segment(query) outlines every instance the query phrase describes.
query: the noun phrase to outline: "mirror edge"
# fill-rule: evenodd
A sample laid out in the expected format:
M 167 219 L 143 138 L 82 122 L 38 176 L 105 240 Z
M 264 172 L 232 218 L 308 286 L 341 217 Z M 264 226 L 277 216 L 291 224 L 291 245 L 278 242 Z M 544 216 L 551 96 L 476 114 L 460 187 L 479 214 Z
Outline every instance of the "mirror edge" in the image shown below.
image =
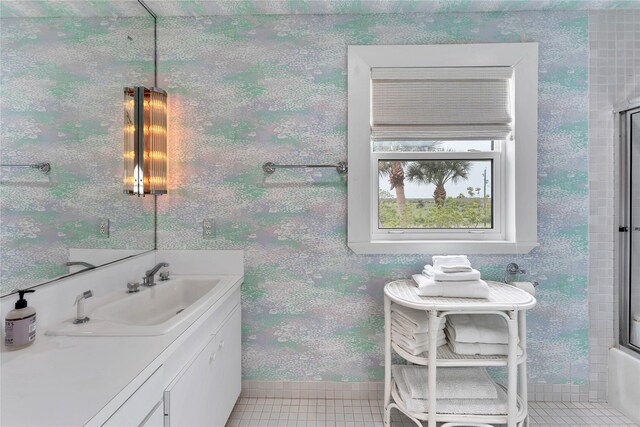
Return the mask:
M 154 199 L 154 209 L 153 213 L 154 219 L 153 249 L 145 250 L 139 253 L 105 263 L 88 270 L 83 270 L 72 273 L 69 273 L 37 284 L 23 289 L 35 289 L 47 285 L 72 277 L 106 267 L 122 261 L 127 260 L 150 253 L 157 250 L 157 195 L 153 195 Z M 154 59 L 154 86 L 157 86 L 158 63 L 157 46 L 157 16 L 147 4 L 142 0 L 136 0 L 147 12 L 153 20 L 153 24 L 154 30 L 153 34 L 154 52 L 153 51 Z M 5 294 L 0 295 L 0 300 L 16 295 L 20 289 L 15 289 Z

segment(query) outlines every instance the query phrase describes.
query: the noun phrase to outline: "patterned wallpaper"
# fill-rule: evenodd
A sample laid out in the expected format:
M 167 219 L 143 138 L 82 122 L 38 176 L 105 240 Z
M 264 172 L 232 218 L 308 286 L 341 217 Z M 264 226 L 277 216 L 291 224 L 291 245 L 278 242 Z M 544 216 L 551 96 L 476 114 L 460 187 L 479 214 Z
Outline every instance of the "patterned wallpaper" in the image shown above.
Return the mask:
M 0 17 L 4 18 L 27 17 L 53 18 L 60 17 L 132 17 L 136 16 L 145 17 L 149 16 L 147 11 L 140 4 L 137 0 L 5 0 L 0 3 Z
M 506 263 L 514 261 L 531 272 L 527 279 L 540 281 L 538 305 L 529 315 L 531 383 L 587 383 L 588 377 L 587 248 L 587 16 L 585 12 L 511 12 L 503 13 L 439 14 L 253 16 L 159 19 L 160 84 L 170 93 L 171 188 L 169 195 L 158 199 L 159 249 L 242 249 L 246 251 L 246 278 L 242 290 L 243 314 L 243 377 L 249 380 L 333 380 L 356 381 L 379 380 L 383 378 L 383 317 L 382 288 L 387 281 L 420 271 L 428 256 L 358 256 L 346 247 L 346 182 L 333 171 L 279 171 L 265 180 L 261 170 L 262 162 L 322 163 L 346 160 L 347 87 L 346 46 L 352 44 L 421 44 L 536 41 L 540 43 L 538 202 L 540 247 L 525 256 L 470 256 L 485 278 L 501 280 Z M 215 220 L 215 233 L 212 239 L 202 239 L 202 218 Z
M 19 287 L 27 287 L 69 272 L 64 262 L 69 261 L 68 248 L 153 249 L 153 199 L 125 196 L 122 192 L 122 159 L 123 87 L 132 84 L 153 84 L 153 20 L 149 18 L 112 18 L 7 18 L 1 20 L 0 79 L 0 114 L 3 122 L 0 131 L 0 159 L 3 164 L 22 164 L 46 161 L 51 162 L 52 172 L 46 176 L 37 171 L 2 168 L 0 176 L 1 221 L 0 226 L 1 261 L 0 280 L 0 296 Z M 98 234 L 99 217 L 111 219 L 111 238 L 100 238 Z
M 543 10 L 547 11 L 578 10 L 640 9 L 640 3 L 636 0 L 146 0 L 145 2 L 158 16 L 187 16 L 238 15 L 287 14 L 356 14 L 436 12 L 440 13 L 520 11 Z M 4 0 L 0 5 L 0 17 L 42 17 L 83 16 L 87 17 L 106 16 L 145 16 L 146 12 L 139 4 L 137 0 Z
M 434 12 L 443 13 L 466 12 L 489 12 L 535 10 L 546 10 L 550 11 L 567 10 L 625 9 L 640 8 L 640 4 L 635 0 L 147 0 L 146 2 L 159 16 L 190 16 L 235 15 L 286 14 L 347 14 L 403 13 Z

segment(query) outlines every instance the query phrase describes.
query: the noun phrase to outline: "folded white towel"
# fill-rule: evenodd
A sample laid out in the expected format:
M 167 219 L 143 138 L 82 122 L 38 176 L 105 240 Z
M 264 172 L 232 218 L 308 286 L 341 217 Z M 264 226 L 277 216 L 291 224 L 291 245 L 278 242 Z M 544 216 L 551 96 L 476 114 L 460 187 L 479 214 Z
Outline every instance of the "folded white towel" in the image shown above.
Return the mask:
M 428 317 L 427 313 L 423 310 L 418 310 L 397 304 L 392 304 L 391 308 L 392 314 L 395 313 L 397 317 L 402 317 L 414 325 L 415 332 L 428 332 Z M 444 326 L 444 319 L 441 319 L 441 323 L 440 327 L 443 328 Z
M 429 334 L 428 329 L 419 329 L 415 328 L 413 324 L 402 317 L 395 314 L 397 313 L 392 313 L 391 318 L 391 324 L 395 327 L 404 331 L 408 334 L 412 335 Z M 443 330 L 445 323 L 443 319 L 438 326 L 437 330 Z
M 424 275 L 431 278 L 436 281 L 454 282 L 461 281 L 476 281 L 481 279 L 481 274 L 478 270 L 469 268 L 469 271 L 447 272 L 443 271 L 444 267 L 440 267 L 443 269 L 436 269 L 432 266 L 426 264 L 422 273 Z
M 508 409 L 507 396 L 502 388 L 495 385 L 497 395 L 497 399 L 436 399 L 436 409 L 438 413 L 455 414 L 502 415 L 506 414 Z M 396 384 L 398 392 L 407 410 L 411 412 L 428 412 L 429 406 L 429 399 L 412 399 L 407 386 L 403 378 L 402 371 L 403 365 L 392 365 L 392 375 Z
M 467 255 L 441 255 L 439 256 L 432 256 L 432 262 L 435 263 L 440 262 L 447 263 L 454 262 L 458 261 L 464 263 L 464 262 L 468 262 L 468 258 Z
M 471 271 L 473 270 L 471 266 L 463 265 L 453 265 L 449 266 L 445 265 L 441 265 L 440 267 L 439 265 L 440 270 L 446 273 L 464 272 Z
M 417 342 L 428 340 L 430 334 L 427 332 L 414 333 L 409 331 L 405 328 L 396 323 L 392 322 L 391 326 L 391 330 L 395 333 L 403 335 L 408 338 L 415 340 Z M 443 336 L 444 332 L 444 328 L 438 330 L 437 335 L 438 337 Z
M 394 325 L 398 328 L 405 330 L 409 334 L 428 334 L 428 327 L 424 327 L 418 328 L 414 324 L 398 313 L 392 311 L 391 316 L 391 320 L 392 326 Z M 441 319 L 438 326 L 438 330 L 443 330 L 445 325 L 444 319 Z
M 468 367 L 458 367 L 456 368 L 438 368 L 436 379 L 436 387 L 438 399 L 493 399 L 497 398 L 497 392 L 494 383 L 484 368 Z M 428 382 L 428 367 L 407 365 L 402 371 L 403 378 L 413 399 L 429 399 Z
M 504 356 L 508 355 L 508 345 L 504 344 L 471 343 L 462 343 L 450 340 L 450 334 L 448 344 L 450 349 L 455 353 L 461 355 L 479 355 L 486 356 L 499 355 Z M 518 347 L 516 355 L 518 356 L 522 355 L 522 351 L 520 347 Z
M 451 336 L 453 340 L 465 343 L 483 343 L 506 344 L 509 342 L 508 329 L 505 319 L 501 316 L 496 314 L 456 314 L 447 316 L 447 324 L 451 331 Z
M 404 339 L 403 340 L 401 335 L 396 335 L 393 339 L 394 343 L 395 343 L 407 352 L 415 356 L 419 355 L 423 353 L 428 352 L 429 348 L 429 342 L 425 345 L 416 346 Z M 436 342 L 436 348 L 447 344 L 445 335 L 440 338 L 439 336 Z
M 434 268 L 438 269 L 443 266 L 459 266 L 472 267 L 466 255 L 454 255 L 452 256 L 432 256 L 432 264 Z
M 473 281 L 443 282 L 436 281 L 421 274 L 414 274 L 412 277 L 418 286 L 417 294 L 420 296 L 433 297 L 477 298 L 488 298 L 489 294 L 489 287 L 483 280 Z
M 407 334 L 404 330 L 396 328 L 394 325 L 391 329 L 394 338 L 402 339 L 408 343 L 411 343 L 411 347 L 421 347 L 428 346 L 430 337 L 429 334 L 414 334 L 416 335 Z M 444 330 L 439 330 L 435 338 L 439 341 L 445 338 Z

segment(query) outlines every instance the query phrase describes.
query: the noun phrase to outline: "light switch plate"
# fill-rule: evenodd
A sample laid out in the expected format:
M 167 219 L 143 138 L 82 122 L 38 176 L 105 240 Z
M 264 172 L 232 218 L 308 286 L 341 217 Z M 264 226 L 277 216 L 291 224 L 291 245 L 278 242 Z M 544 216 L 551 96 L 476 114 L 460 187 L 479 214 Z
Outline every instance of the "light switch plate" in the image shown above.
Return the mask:
M 110 220 L 107 218 L 100 218 L 99 221 L 99 237 L 104 238 L 109 238 L 110 232 Z
M 203 221 L 203 238 L 206 239 L 213 239 L 215 236 L 215 223 L 214 219 L 210 218 L 204 218 Z

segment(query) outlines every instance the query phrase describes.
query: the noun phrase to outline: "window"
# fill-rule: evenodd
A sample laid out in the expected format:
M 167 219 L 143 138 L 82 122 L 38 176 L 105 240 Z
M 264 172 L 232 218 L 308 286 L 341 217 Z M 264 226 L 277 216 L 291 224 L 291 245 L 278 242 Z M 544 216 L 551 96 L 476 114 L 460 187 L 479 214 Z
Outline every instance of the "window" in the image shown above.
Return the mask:
M 348 194 L 348 244 L 356 253 L 439 253 L 457 251 L 468 253 L 526 253 L 536 246 L 537 72 L 537 43 L 507 44 L 408 46 L 349 46 L 349 102 L 348 145 L 350 172 Z

